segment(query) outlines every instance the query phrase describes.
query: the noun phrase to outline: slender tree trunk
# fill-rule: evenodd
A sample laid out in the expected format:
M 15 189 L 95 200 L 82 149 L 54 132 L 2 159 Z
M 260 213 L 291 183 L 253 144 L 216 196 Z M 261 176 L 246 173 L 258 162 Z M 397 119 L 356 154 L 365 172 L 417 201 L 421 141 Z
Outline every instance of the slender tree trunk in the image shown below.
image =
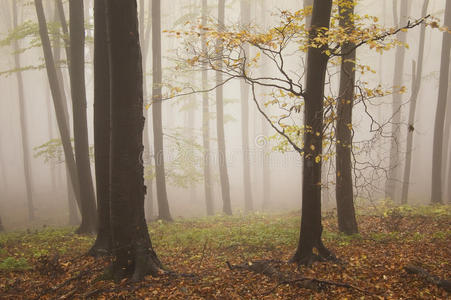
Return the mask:
M 64 152 L 66 167 L 70 177 L 72 186 L 76 196 L 77 201 L 79 201 L 80 197 L 79 193 L 80 189 L 76 165 L 70 138 L 68 123 L 64 108 L 64 99 L 58 78 L 57 71 L 53 57 L 43 8 L 42 4 L 42 0 L 35 0 L 36 9 L 39 25 L 39 31 L 42 43 L 47 73 L 52 94 L 56 117 Z M 81 207 L 80 201 L 78 203 L 79 207 Z
M 303 3 L 303 8 L 305 9 L 309 7 L 312 7 L 313 5 L 314 0 L 304 0 Z M 307 28 L 310 26 L 312 17 L 311 15 L 307 15 L 305 19 L 305 21 Z
M 95 256 L 111 253 L 112 241 L 110 226 L 110 134 L 110 116 L 111 112 L 110 107 L 110 90 L 111 92 L 109 73 L 110 75 L 108 44 L 107 40 L 106 13 L 106 0 L 96 0 L 94 3 L 94 144 L 95 166 L 96 185 L 97 201 L 97 237 L 95 243 L 89 253 Z
M 439 90 L 435 122 L 433 145 L 432 168 L 432 184 L 431 203 L 436 204 L 443 203 L 441 177 L 443 141 L 444 120 L 447 103 L 447 94 L 449 82 L 449 72 L 450 58 L 451 38 L 448 32 L 444 32 L 443 35 L 441 61 L 440 71 Z M 445 15 L 444 22 L 444 26 L 450 28 L 451 26 L 451 5 L 450 1 L 446 1 Z
M 51 95 L 50 89 L 46 89 L 46 96 L 47 100 L 46 102 L 47 118 L 48 132 L 48 136 L 49 140 L 55 139 L 54 138 L 54 127 L 52 110 Z M 50 162 L 50 171 L 51 185 L 52 191 L 56 191 L 57 187 L 56 180 L 56 176 L 57 176 L 55 171 L 56 167 L 56 163 Z
M 351 43 L 347 43 L 342 46 L 342 53 L 350 53 L 343 56 L 341 65 L 340 80 L 339 97 L 337 105 L 337 124 L 336 167 L 336 198 L 337 204 L 338 226 L 340 231 L 346 234 L 354 234 L 358 232 L 358 228 L 355 215 L 352 175 L 351 146 L 352 147 L 352 113 L 354 98 L 355 74 L 355 63 L 356 57 L 355 44 Z M 355 28 L 353 18 L 355 2 L 352 0 L 352 7 L 346 6 L 339 7 L 340 13 L 340 17 L 339 26 L 345 29 L 350 34 Z
M 20 54 L 18 53 L 19 49 L 18 40 L 14 39 L 13 43 L 14 51 L 14 57 L 15 67 L 18 71 L 16 72 L 18 93 L 20 120 L 21 131 L 23 163 L 25 182 L 25 190 L 27 202 L 28 215 L 29 221 L 33 221 L 35 218 L 35 210 L 33 202 L 33 185 L 32 172 L 30 158 L 29 133 L 28 132 L 27 107 L 25 101 L 23 81 L 22 72 L 20 71 L 21 65 Z M 18 25 L 17 6 L 17 1 L 13 1 L 13 26 L 15 29 Z
M 249 86 L 243 79 L 240 82 L 241 106 L 241 120 L 242 148 L 243 170 L 243 183 L 245 212 L 251 212 L 253 209 L 253 203 L 251 182 L 250 173 L 250 160 L 249 137 Z M 241 0 L 240 5 L 241 3 L 241 25 L 245 26 L 249 25 L 250 19 L 250 5 L 249 0 Z M 246 43 L 243 47 L 243 53 L 244 57 L 250 57 L 250 46 Z
M 325 78 L 328 60 L 328 56 L 324 52 L 324 47 L 318 48 L 309 47 L 308 51 L 307 68 L 307 76 L 305 94 L 305 109 L 304 120 L 305 126 L 313 130 L 304 132 L 304 138 L 303 175 L 302 206 L 302 213 L 299 243 L 296 252 L 290 261 L 300 264 L 310 264 L 317 258 L 313 253 L 313 248 L 316 248 L 320 257 L 327 258 L 333 258 L 333 254 L 323 245 L 321 238 L 322 233 L 321 214 L 321 163 L 316 162 L 317 157 L 321 157 L 322 152 L 323 112 L 323 102 Z M 314 1 L 313 8 L 311 26 L 308 38 L 312 41 L 317 37 L 319 28 L 329 28 L 332 5 L 332 0 Z
M 80 189 L 82 222 L 76 233 L 95 233 L 97 225 L 95 198 L 90 165 L 87 120 L 87 106 L 85 85 L 84 52 L 84 44 L 85 38 L 83 1 L 75 0 L 69 0 L 70 22 L 70 39 L 71 55 L 70 59 L 71 63 L 70 76 L 72 105 L 73 107 L 73 118 L 74 140 L 76 162 L 80 185 L 82 188 Z
M 209 216 L 214 214 L 214 210 L 212 194 L 211 169 L 210 144 L 210 122 L 209 99 L 209 93 L 202 93 L 202 131 L 203 145 L 204 151 L 203 156 L 204 188 L 205 197 L 206 205 L 206 212 Z M 208 79 L 207 62 L 204 62 L 202 73 L 202 90 L 206 90 L 208 87 Z M 206 26 L 208 9 L 207 6 L 207 0 L 202 0 L 202 26 Z M 205 35 L 201 35 L 202 50 L 205 54 L 206 50 L 206 42 Z
M 392 110 L 392 117 L 391 124 L 392 128 L 390 150 L 388 177 L 386 182 L 385 193 L 386 198 L 389 198 L 395 202 L 399 200 L 396 195 L 399 178 L 400 177 L 399 170 L 400 166 L 399 152 L 401 113 L 402 96 L 399 91 L 403 83 L 405 52 L 405 47 L 400 46 L 396 50 L 393 83 L 394 88 Z M 403 26 L 407 23 L 408 15 L 408 4 L 407 0 L 401 0 L 401 7 L 400 16 L 398 22 L 397 1 L 394 1 L 394 10 L 395 26 Z M 401 30 L 397 35 L 397 39 L 402 42 L 406 42 L 407 33 Z
M 170 212 L 166 188 L 164 157 L 163 135 L 162 120 L 162 77 L 161 54 L 161 0 L 152 0 L 152 39 L 153 73 L 152 110 L 153 122 L 154 144 L 155 154 L 154 152 L 155 163 L 156 181 L 158 208 L 159 213 L 158 218 L 164 220 L 171 221 L 172 219 Z
M 0 232 L 3 232 L 4 230 L 4 228 L 2 222 L 1 215 L 0 218 Z
M 139 40 L 137 10 L 136 1 L 107 0 L 107 28 L 109 44 L 110 79 L 111 127 L 110 204 L 110 212 L 114 259 L 113 264 L 113 274 L 116 280 L 131 276 L 133 280 L 141 280 L 145 275 L 150 274 L 157 276 L 162 266 L 153 249 L 145 221 L 144 204 L 145 191 L 144 178 L 144 170 L 141 157 L 144 147 L 142 142 L 144 125 L 142 89 L 142 61 Z
M 409 100 L 410 105 L 407 134 L 406 153 L 404 169 L 403 188 L 402 187 L 401 204 L 407 204 L 408 200 L 408 193 L 410 181 L 411 163 L 412 160 L 413 144 L 414 127 L 416 110 L 417 100 L 421 85 L 422 73 L 424 56 L 425 36 L 425 31 L 426 27 L 423 23 L 421 26 L 420 33 L 418 57 L 418 65 L 419 66 L 415 67 L 415 62 L 413 62 L 412 69 L 412 84 L 410 102 Z M 425 0 L 423 4 L 422 12 L 422 16 L 426 16 L 429 0 Z
M 216 72 L 216 85 L 218 86 L 216 89 L 216 99 L 217 121 L 218 156 L 221 190 L 223 205 L 223 213 L 231 216 L 232 212 L 230 194 L 230 188 L 227 167 L 227 158 L 225 145 L 224 122 L 223 85 L 222 87 L 223 77 L 221 72 Z M 225 0 L 218 0 L 218 13 L 219 31 L 223 31 L 224 27 Z M 223 42 L 218 38 L 216 45 L 218 56 L 221 57 L 223 52 Z M 222 60 L 219 60 L 218 65 L 218 69 L 222 69 Z

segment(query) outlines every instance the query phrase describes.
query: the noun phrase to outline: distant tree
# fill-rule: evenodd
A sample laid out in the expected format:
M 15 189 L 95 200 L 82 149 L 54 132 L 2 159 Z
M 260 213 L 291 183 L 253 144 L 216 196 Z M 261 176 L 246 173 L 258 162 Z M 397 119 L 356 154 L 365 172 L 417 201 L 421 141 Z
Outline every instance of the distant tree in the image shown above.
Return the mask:
M 152 0 L 152 55 L 153 59 L 152 68 L 153 79 L 152 102 L 152 113 L 154 140 L 154 155 L 155 163 L 156 183 L 158 207 L 158 218 L 164 220 L 171 221 L 172 219 L 170 212 L 168 199 L 167 195 L 165 173 L 164 150 L 163 139 L 162 116 L 162 77 L 161 54 L 161 0 Z
M 355 47 L 355 43 L 349 42 L 342 45 L 342 58 L 340 76 L 339 97 L 337 101 L 337 119 L 336 136 L 337 140 L 336 149 L 336 193 L 338 224 L 339 230 L 347 234 L 354 234 L 358 232 L 358 228 L 355 215 L 352 173 L 352 161 L 351 157 L 352 139 L 352 114 L 355 95 L 356 52 Z M 355 28 L 354 21 L 353 22 L 355 1 L 343 2 L 339 9 L 340 13 L 339 25 L 346 30 L 349 35 Z
M 111 123 L 110 174 L 110 218 L 114 258 L 112 268 L 114 279 L 119 279 L 130 276 L 135 280 L 139 280 L 148 274 L 157 275 L 161 270 L 162 266 L 153 249 L 145 221 L 144 204 L 145 191 L 143 163 L 141 157 L 144 148 L 142 143 L 144 123 L 142 89 L 142 60 L 139 41 L 137 8 L 136 1 L 109 0 L 105 2 L 107 7 L 107 38 L 109 42 L 110 82 Z M 159 11 L 158 3 L 153 3 L 153 11 Z M 159 25 L 156 30 L 159 34 Z
M 250 159 L 249 136 L 249 93 L 250 89 L 248 84 L 243 79 L 240 82 L 241 106 L 241 124 L 242 146 L 243 172 L 243 182 L 244 198 L 245 212 L 249 212 L 253 210 L 253 205 L 252 190 L 250 174 Z M 251 12 L 249 0 L 240 0 L 240 21 L 243 27 L 249 25 L 250 21 L 250 14 Z M 242 49 L 244 56 L 249 55 L 250 48 L 248 44 L 244 44 Z
M 32 221 L 35 219 L 35 210 L 33 202 L 33 182 L 30 158 L 30 153 L 27 111 L 27 105 L 25 104 L 24 87 L 21 66 L 21 59 L 20 57 L 18 40 L 14 39 L 13 43 L 15 68 L 19 71 L 16 72 L 18 90 L 20 122 L 22 146 L 22 154 L 24 171 L 25 181 L 25 192 L 27 201 L 28 215 L 29 220 Z M 13 28 L 18 28 L 18 16 L 17 9 L 18 1 L 13 1 Z
M 223 204 L 223 213 L 231 216 L 232 212 L 230 194 L 230 187 L 227 166 L 227 159 L 224 128 L 224 112 L 223 89 L 222 83 L 223 81 L 223 74 L 220 72 L 216 72 L 216 83 L 218 86 L 216 90 L 216 110 L 217 116 L 216 121 L 218 145 L 218 158 L 220 178 L 221 192 Z M 225 0 L 218 0 L 218 30 L 220 31 L 224 30 Z M 218 57 L 222 57 L 223 45 L 222 39 L 217 39 L 216 44 L 216 52 Z M 218 60 L 218 69 L 222 69 L 222 60 Z
M 90 249 L 90 254 L 95 256 L 111 253 L 112 241 L 110 222 L 110 122 L 111 124 L 110 116 L 111 112 L 110 105 L 110 64 L 107 37 L 106 0 L 96 0 L 94 3 L 94 148 L 97 203 L 97 237 L 93 247 Z
M 2 223 L 1 216 L 0 217 L 0 232 L 3 232 L 4 230 L 4 228 Z
M 79 178 L 80 189 L 82 222 L 77 231 L 79 233 L 94 233 L 96 230 L 96 209 L 93 183 L 92 179 L 89 152 L 88 132 L 87 123 L 87 107 L 85 81 L 85 50 L 85 37 L 83 1 L 75 0 L 69 0 L 70 24 L 70 59 L 71 64 L 70 73 L 70 79 L 73 113 L 74 145 L 77 169 Z
M 209 97 L 208 93 L 202 93 L 202 136 L 204 152 L 203 159 L 204 187 L 205 198 L 206 204 L 206 211 L 207 215 L 214 215 L 214 209 L 212 195 L 212 189 L 210 149 L 210 118 L 209 101 Z M 207 90 L 208 86 L 208 67 L 207 62 L 204 62 L 202 73 L 202 90 Z M 201 18 L 202 26 L 206 26 L 208 9 L 207 6 L 207 0 L 202 0 L 201 14 Z M 201 38 L 202 50 L 204 53 L 207 49 L 207 47 L 204 33 Z
M 397 192 L 397 181 L 399 181 L 400 175 L 399 169 L 400 169 L 399 149 L 401 116 L 402 94 L 398 92 L 393 93 L 392 112 L 392 124 L 389 162 L 388 171 L 388 176 L 385 189 L 385 197 L 397 202 L 399 199 L 396 194 Z M 405 47 L 399 47 L 396 49 L 393 79 L 393 86 L 395 89 L 400 90 L 403 82 L 405 51 L 406 51 Z M 402 0 L 398 1 L 393 1 L 393 9 L 394 23 L 396 27 L 400 27 L 402 24 L 406 24 L 408 19 L 408 0 Z M 403 31 L 399 31 L 397 37 L 400 42 L 405 43 L 406 41 L 407 32 Z M 401 2 L 401 7 L 399 15 L 398 14 L 398 2 Z
M 446 30 L 443 34 L 441 59 L 440 72 L 439 89 L 435 121 L 432 157 L 432 184 L 431 203 L 435 204 L 439 203 L 443 203 L 442 194 L 442 180 L 441 176 L 442 174 L 443 140 L 444 122 L 448 95 L 447 95 L 449 83 L 450 50 L 451 46 L 451 36 Z M 451 5 L 450 1 L 446 1 L 444 23 L 444 27 L 451 28 Z
M 425 37 L 426 25 L 422 23 L 421 27 L 418 47 L 419 47 L 418 51 L 417 66 L 414 60 L 412 67 L 412 84 L 410 100 L 409 101 L 410 105 L 409 112 L 407 133 L 406 152 L 404 168 L 402 192 L 401 197 L 401 204 L 407 204 L 408 200 L 408 193 L 410 182 L 411 165 L 413 148 L 413 141 L 415 126 L 414 128 L 417 100 L 421 86 L 423 65 L 424 57 Z M 429 0 L 425 0 L 422 9 L 422 15 L 426 15 L 429 2 Z

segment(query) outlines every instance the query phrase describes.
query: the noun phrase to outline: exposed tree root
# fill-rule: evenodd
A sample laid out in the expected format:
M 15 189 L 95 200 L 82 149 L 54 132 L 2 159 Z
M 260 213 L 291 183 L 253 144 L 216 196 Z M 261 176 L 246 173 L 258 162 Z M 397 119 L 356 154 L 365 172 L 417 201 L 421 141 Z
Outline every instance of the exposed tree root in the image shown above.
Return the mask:
M 404 270 L 408 273 L 413 274 L 417 274 L 428 282 L 434 284 L 448 292 L 451 292 L 451 281 L 449 280 L 440 279 L 439 277 L 431 274 L 424 269 L 418 266 L 412 265 L 414 264 L 409 264 L 404 267 Z

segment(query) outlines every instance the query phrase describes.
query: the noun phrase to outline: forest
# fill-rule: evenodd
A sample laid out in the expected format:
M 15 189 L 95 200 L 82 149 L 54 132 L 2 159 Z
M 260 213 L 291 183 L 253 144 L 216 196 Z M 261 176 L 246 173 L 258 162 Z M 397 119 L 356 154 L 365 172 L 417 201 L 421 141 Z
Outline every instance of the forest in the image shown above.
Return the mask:
M 0 299 L 449 299 L 451 295 L 451 106 L 450 71 L 451 39 L 451 0 L 51 0 L 0 0 Z

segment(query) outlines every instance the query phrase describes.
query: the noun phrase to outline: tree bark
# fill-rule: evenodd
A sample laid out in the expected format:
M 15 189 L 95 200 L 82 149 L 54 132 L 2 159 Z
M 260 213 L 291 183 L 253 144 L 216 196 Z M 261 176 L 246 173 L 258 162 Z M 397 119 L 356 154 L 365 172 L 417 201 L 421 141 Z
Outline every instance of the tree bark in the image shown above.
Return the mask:
M 110 134 L 110 113 L 110 79 L 108 75 L 110 74 L 108 51 L 106 20 L 106 0 L 96 0 L 94 3 L 94 144 L 95 166 L 96 185 L 97 201 L 97 237 L 95 242 L 89 253 L 94 256 L 107 254 L 111 253 L 112 241 L 110 226 Z
M 399 152 L 401 113 L 402 96 L 399 92 L 403 82 L 405 51 L 405 47 L 401 46 L 396 49 L 393 83 L 394 91 L 393 95 L 392 114 L 391 126 L 392 128 L 390 148 L 389 166 L 388 175 L 385 188 L 385 197 L 390 199 L 395 202 L 399 202 L 396 193 L 400 174 L 399 170 L 400 166 Z M 397 3 L 395 0 L 394 5 L 394 10 L 395 26 L 402 26 L 407 23 L 408 15 L 408 4 L 407 0 L 401 0 L 401 8 L 399 20 L 398 22 Z M 402 42 L 406 42 L 407 33 L 401 30 L 397 35 L 397 39 Z
M 433 143 L 432 162 L 432 184 L 431 203 L 436 204 L 443 204 L 442 193 L 442 183 L 441 177 L 443 142 L 444 121 L 447 102 L 447 94 L 449 82 L 449 72 L 450 58 L 451 38 L 448 32 L 443 32 L 441 62 L 440 69 L 439 90 L 435 122 Z M 450 1 L 446 1 L 445 15 L 444 20 L 444 26 L 450 28 L 451 26 L 451 5 Z
M 76 162 L 80 185 L 80 190 L 82 222 L 76 233 L 95 233 L 97 224 L 94 190 L 92 179 L 89 152 L 88 132 L 87 125 L 87 107 L 85 83 L 84 54 L 84 45 L 85 38 L 83 1 L 75 0 L 69 0 L 70 22 L 70 28 L 71 66 L 70 73 L 71 93 L 73 112 L 74 145 Z
M 355 215 L 352 173 L 351 149 L 352 145 L 352 112 L 354 100 L 355 72 L 355 65 L 356 55 L 355 44 L 349 42 L 342 45 L 342 53 L 346 54 L 342 58 L 340 77 L 339 98 L 337 102 L 337 126 L 336 163 L 336 197 L 337 205 L 338 227 L 340 231 L 346 234 L 354 234 L 358 232 L 358 228 Z M 355 2 L 352 1 L 352 7 L 346 5 L 339 7 L 340 15 L 339 26 L 345 29 L 347 33 L 351 34 L 355 27 L 353 19 Z
M 211 169 L 210 144 L 210 122 L 209 99 L 209 95 L 205 91 L 202 95 L 202 131 L 203 145 L 204 151 L 203 156 L 204 188 L 206 207 L 206 214 L 209 216 L 214 214 L 214 210 L 212 194 Z M 208 79 L 207 62 L 204 62 L 203 66 L 202 75 L 202 90 L 207 90 L 208 86 Z M 208 10 L 207 5 L 207 0 L 202 0 L 202 26 L 206 26 L 207 20 L 207 14 Z M 201 35 L 202 52 L 206 53 L 206 40 L 205 35 Z
M 162 77 L 161 54 L 161 0 L 152 0 L 152 54 L 153 60 L 152 69 L 153 79 L 152 102 L 152 107 L 154 142 L 154 153 L 155 165 L 156 181 L 158 208 L 158 218 L 164 220 L 171 221 L 172 219 L 170 212 L 166 187 L 163 138 L 162 117 Z
M 39 25 L 39 31 L 42 43 L 47 73 L 52 94 L 53 102 L 58 126 L 61 138 L 65 158 L 65 162 L 67 170 L 71 179 L 71 183 L 78 202 L 80 200 L 79 194 L 80 188 L 75 160 L 71 143 L 68 123 L 63 101 L 64 101 L 63 93 L 58 78 L 57 71 L 53 57 L 49 38 L 48 34 L 47 25 L 42 4 L 42 0 L 35 0 L 36 9 Z M 81 207 L 80 201 L 78 203 L 79 207 Z
M 149 273 L 157 276 L 162 266 L 153 249 L 145 221 L 144 204 L 145 189 L 144 182 L 144 170 L 142 161 L 143 145 L 142 141 L 144 124 L 142 90 L 142 60 L 139 41 L 137 9 L 136 1 L 107 0 L 107 28 L 109 44 L 110 80 L 111 125 L 110 210 L 114 260 L 112 265 L 113 275 L 116 280 L 131 276 L 133 280 L 139 280 Z
M 249 212 L 253 211 L 253 203 L 250 170 L 250 159 L 249 136 L 249 86 L 243 79 L 240 82 L 241 110 L 242 151 L 243 167 L 243 183 L 245 212 Z M 240 20 L 243 27 L 249 25 L 250 19 L 250 4 L 248 0 L 241 0 L 240 4 L 241 12 Z M 242 49 L 244 57 L 250 57 L 250 49 L 249 44 L 246 43 Z
M 217 128 L 218 150 L 218 158 L 222 198 L 223 204 L 223 213 L 231 216 L 232 212 L 230 194 L 230 187 L 227 168 L 227 158 L 225 145 L 224 122 L 224 114 L 223 91 L 223 76 L 221 72 L 216 72 L 216 86 L 217 84 L 216 92 Z M 218 30 L 222 31 L 224 28 L 225 0 L 218 0 L 218 20 L 219 26 Z M 223 52 L 223 42 L 218 38 L 216 45 L 218 56 L 221 57 Z M 218 59 L 218 69 L 222 69 L 222 60 Z
M 23 81 L 22 72 L 20 71 L 21 63 L 20 54 L 18 53 L 19 49 L 18 39 L 14 39 L 13 43 L 14 51 L 14 57 L 15 67 L 18 71 L 14 72 L 16 73 L 18 92 L 19 108 L 21 132 L 23 165 L 25 181 L 25 191 L 27 202 L 28 215 L 29 221 L 33 221 L 35 218 L 35 210 L 33 202 L 33 184 L 32 171 L 30 159 L 30 155 L 29 136 L 28 129 L 27 106 L 25 105 L 25 101 Z M 15 28 L 18 26 L 17 1 L 13 1 L 13 27 Z
M 426 26 L 422 23 L 420 31 L 419 48 L 417 60 L 418 64 L 417 68 L 414 61 L 412 67 L 412 87 L 411 91 L 409 115 L 408 123 L 407 138 L 406 149 L 406 153 L 403 178 L 403 183 L 401 199 L 401 204 L 407 204 L 408 200 L 408 193 L 410 181 L 411 164 L 412 158 L 413 146 L 414 128 L 416 109 L 418 95 L 421 87 L 422 74 L 423 66 L 424 55 L 425 39 L 425 32 Z M 423 4 L 422 11 L 422 16 L 426 16 L 429 0 L 425 0 Z
M 321 162 L 316 162 L 317 157 L 321 157 L 322 151 L 323 114 L 324 90 L 325 79 L 328 57 L 324 52 L 324 47 L 318 48 L 311 47 L 308 49 L 307 70 L 307 74 L 305 94 L 305 106 L 304 119 L 305 127 L 312 129 L 304 132 L 303 177 L 302 204 L 302 214 L 299 243 L 296 252 L 290 261 L 300 264 L 310 264 L 317 258 L 313 253 L 313 248 L 316 248 L 320 257 L 327 258 L 334 258 L 333 254 L 323 245 L 321 238 L 322 231 L 321 216 Z M 309 33 L 309 40 L 313 41 L 321 28 L 329 28 L 332 4 L 332 0 L 314 1 L 313 8 L 311 26 Z

